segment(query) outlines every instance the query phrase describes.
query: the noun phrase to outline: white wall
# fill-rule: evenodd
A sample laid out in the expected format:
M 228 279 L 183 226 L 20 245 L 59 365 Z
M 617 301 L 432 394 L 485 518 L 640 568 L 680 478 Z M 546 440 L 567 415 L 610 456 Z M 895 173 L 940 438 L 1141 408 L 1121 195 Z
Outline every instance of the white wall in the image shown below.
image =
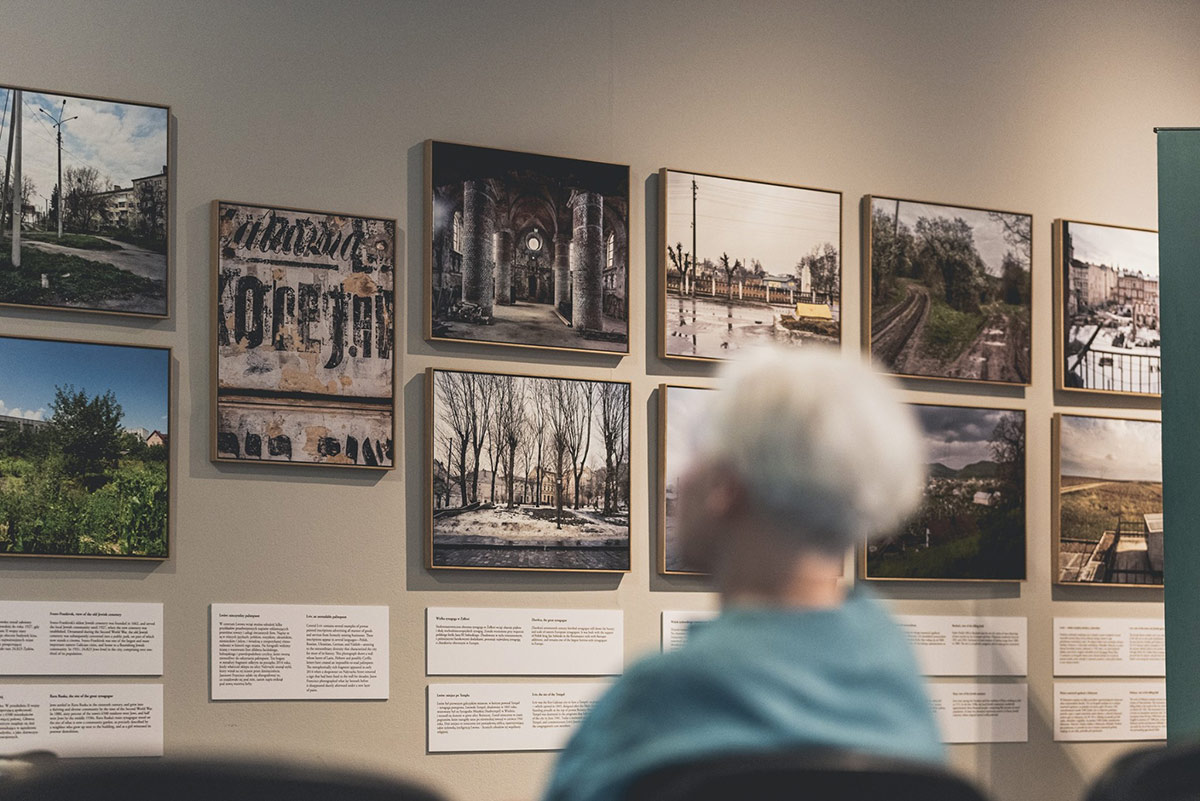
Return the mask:
M 543 605 L 624 608 L 629 654 L 656 647 L 659 610 L 711 606 L 697 581 L 658 577 L 654 567 L 653 389 L 662 381 L 705 381 L 707 367 L 664 363 L 656 358 L 654 177 L 663 166 L 841 189 L 845 196 L 846 347 L 857 348 L 860 313 L 858 198 L 873 193 L 1032 212 L 1035 217 L 1034 385 L 1024 392 L 965 389 L 949 397 L 910 385 L 912 399 L 972 402 L 997 397 L 1027 408 L 1029 424 L 1029 581 L 1017 585 L 906 585 L 882 589 L 904 613 L 1022 614 L 1030 618 L 1030 743 L 952 748 L 953 763 L 979 777 L 1002 799 L 1070 798 L 1123 746 L 1051 742 L 1051 616 L 1160 614 L 1160 591 L 1050 588 L 1050 418 L 1062 406 L 1052 391 L 1050 220 L 1059 217 L 1155 227 L 1155 125 L 1194 125 L 1200 114 L 1200 6 L 1175 2 L 977 2 L 973 0 L 770 2 L 359 2 L 5 1 L 0 16 L 0 82 L 170 104 L 177 122 L 173 317 L 150 323 L 64 313 L 0 310 L 0 332 L 173 346 L 176 370 L 172 560 L 156 566 L 37 559 L 0 562 L 0 598 L 164 601 L 168 631 L 165 671 L 168 752 L 208 749 L 280 753 L 393 770 L 429 780 L 459 798 L 531 798 L 543 782 L 552 754 L 424 755 L 423 608 L 428 605 Z M 217 465 L 209 462 L 209 202 L 217 198 L 398 217 L 408 277 L 399 287 L 401 468 L 382 477 L 341 471 Z M 478 366 L 631 380 L 634 394 L 633 571 L 626 576 L 429 572 L 422 567 L 422 372 L 428 365 Z M 632 164 L 631 355 L 619 360 L 424 343 L 421 336 L 421 141 L 431 138 Z M 211 602 L 387 603 L 392 609 L 392 698 L 387 703 L 211 703 L 207 687 L 207 605 Z M 1121 406 L 1154 417 L 1158 406 L 1129 400 Z

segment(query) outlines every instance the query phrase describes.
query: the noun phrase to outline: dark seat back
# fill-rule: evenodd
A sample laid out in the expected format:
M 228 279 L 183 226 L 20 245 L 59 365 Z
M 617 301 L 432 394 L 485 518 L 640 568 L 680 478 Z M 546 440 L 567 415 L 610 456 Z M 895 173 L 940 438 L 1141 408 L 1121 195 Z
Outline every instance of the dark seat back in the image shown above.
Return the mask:
M 0 783 L 0 800 L 5 801 L 442 801 L 440 796 L 419 786 L 395 779 L 278 763 L 198 760 L 152 759 L 84 759 L 59 761 L 42 766 Z
M 1117 759 L 1092 784 L 1085 797 L 1087 801 L 1200 801 L 1200 742 L 1165 747 L 1160 746 L 1133 751 Z
M 803 749 L 794 751 L 721 755 L 668 766 L 651 772 L 634 783 L 624 801 L 987 801 L 986 796 L 964 779 L 936 766 L 848 751 Z

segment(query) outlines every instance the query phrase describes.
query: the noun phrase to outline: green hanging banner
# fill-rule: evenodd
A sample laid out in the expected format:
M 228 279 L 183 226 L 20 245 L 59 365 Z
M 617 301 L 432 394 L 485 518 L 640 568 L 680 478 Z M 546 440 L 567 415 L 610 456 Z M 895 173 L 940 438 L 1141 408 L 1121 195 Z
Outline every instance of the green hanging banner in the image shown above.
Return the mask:
M 1158 190 L 1163 384 L 1162 427 L 1164 518 L 1169 528 L 1165 536 L 1165 610 L 1168 741 L 1177 742 L 1200 737 L 1200 530 L 1200 372 L 1196 359 L 1200 349 L 1200 128 L 1159 128 L 1158 133 Z

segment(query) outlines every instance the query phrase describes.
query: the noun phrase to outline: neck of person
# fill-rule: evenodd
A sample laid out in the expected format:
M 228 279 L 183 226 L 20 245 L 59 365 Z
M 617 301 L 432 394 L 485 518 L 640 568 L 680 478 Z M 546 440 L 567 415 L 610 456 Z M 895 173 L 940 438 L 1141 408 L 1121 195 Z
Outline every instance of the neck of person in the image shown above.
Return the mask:
M 796 548 L 794 536 L 779 532 L 756 520 L 756 525 L 741 529 L 737 537 L 731 538 L 718 559 L 713 571 L 714 580 L 724 606 L 803 609 L 808 608 L 833 608 L 841 605 L 847 593 L 839 581 L 844 570 L 844 553 L 835 554 L 810 548 Z

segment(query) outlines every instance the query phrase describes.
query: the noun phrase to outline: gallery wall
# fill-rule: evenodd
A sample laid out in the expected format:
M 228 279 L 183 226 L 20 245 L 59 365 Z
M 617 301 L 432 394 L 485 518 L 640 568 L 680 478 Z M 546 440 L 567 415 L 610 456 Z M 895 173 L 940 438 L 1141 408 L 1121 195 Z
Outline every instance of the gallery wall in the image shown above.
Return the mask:
M 532 798 L 544 781 L 553 753 L 425 754 L 424 610 L 428 606 L 536 606 L 622 609 L 628 657 L 658 648 L 660 611 L 714 607 L 700 579 L 656 574 L 655 388 L 662 382 L 709 384 L 712 368 L 657 357 L 657 170 L 667 167 L 831 188 L 844 192 L 844 350 L 857 358 L 862 305 L 858 200 L 868 193 L 1033 213 L 1033 384 L 1025 389 L 905 384 L 910 401 L 1006 405 L 1026 410 L 1028 423 L 1028 580 L 1023 583 L 924 583 L 877 586 L 900 613 L 1025 616 L 1029 622 L 1029 743 L 952 746 L 951 761 L 1004 799 L 1069 798 L 1128 744 L 1052 742 L 1051 619 L 1056 616 L 1149 617 L 1161 615 L 1161 589 L 1051 586 L 1051 415 L 1113 407 L 1130 416 L 1158 419 L 1157 402 L 1135 398 L 1082 401 L 1053 392 L 1051 222 L 1056 217 L 1153 228 L 1156 224 L 1154 125 L 1187 125 L 1200 117 L 1200 9 L 1168 0 L 1145 3 L 808 2 L 690 3 L 226 2 L 8 2 L 3 8 L 0 82 L 171 105 L 175 129 L 172 317 L 161 322 L 15 309 L 0 310 L 0 333 L 169 346 L 174 356 L 172 559 L 160 564 L 33 559 L 0 560 L 0 598 L 7 600 L 159 601 L 165 604 L 166 750 L 276 754 L 398 772 L 431 782 L 457 798 Z M 210 203 L 217 199 L 393 217 L 399 221 L 397 320 L 398 470 L 388 473 L 210 463 Z M 623 380 L 632 383 L 632 571 L 623 575 L 430 571 L 423 566 L 423 373 L 431 365 Z M 428 138 L 631 164 L 630 354 L 622 358 L 424 342 L 422 318 L 422 142 Z M 391 610 L 391 698 L 385 702 L 210 702 L 208 690 L 208 604 L 229 603 L 387 604 Z

